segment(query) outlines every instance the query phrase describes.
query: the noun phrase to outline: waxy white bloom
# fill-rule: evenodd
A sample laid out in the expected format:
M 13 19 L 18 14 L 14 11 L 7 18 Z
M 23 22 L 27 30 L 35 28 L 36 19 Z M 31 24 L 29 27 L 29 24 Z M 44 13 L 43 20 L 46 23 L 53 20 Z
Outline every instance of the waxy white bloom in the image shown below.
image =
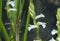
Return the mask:
M 53 37 L 51 37 L 53 38 L 48 41 L 55 41 Z
M 37 25 L 29 25 L 28 30 L 29 31 L 31 31 L 31 29 L 37 28 Z
M 11 11 L 17 11 L 16 8 L 10 8 L 8 11 L 10 12 Z
M 54 34 L 58 33 L 58 31 L 54 29 L 51 31 L 52 36 L 53 35 L 56 35 Z
M 41 25 L 42 25 L 43 28 L 45 28 L 47 23 L 43 22 L 39 22 L 36 24 Z
M 16 2 L 12 1 L 7 4 L 9 4 L 13 7 L 15 7 L 15 3 Z
M 38 19 L 42 17 L 44 18 L 45 17 L 41 12 L 41 14 L 36 16 L 35 19 Z

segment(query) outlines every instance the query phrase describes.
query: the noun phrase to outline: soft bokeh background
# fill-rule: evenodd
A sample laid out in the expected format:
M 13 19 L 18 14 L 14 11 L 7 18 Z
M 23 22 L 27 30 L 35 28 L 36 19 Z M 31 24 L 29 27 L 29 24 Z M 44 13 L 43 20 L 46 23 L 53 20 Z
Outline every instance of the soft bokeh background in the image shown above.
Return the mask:
M 21 17 L 22 9 L 24 4 L 24 0 L 15 0 L 12 3 L 10 3 L 11 2 L 11 0 L 7 0 L 7 2 L 6 2 L 6 7 L 5 8 L 7 10 L 7 13 L 6 13 L 9 19 L 10 19 L 10 22 L 11 24 L 10 24 L 10 28 L 9 29 L 10 29 L 10 33 L 9 34 L 7 32 L 5 26 L 4 26 L 1 18 L 5 16 L 2 16 L 2 2 L 4 1 L 0 0 L 0 41 L 3 41 L 1 40 L 2 31 L 4 35 L 5 41 L 10 41 L 11 40 L 11 41 L 21 41 L 19 40 L 19 33 L 20 33 L 20 30 L 19 29 L 20 29 L 20 22 L 19 21 L 20 21 L 20 17 Z M 34 17 L 35 17 L 34 6 L 31 0 L 30 0 L 30 6 L 29 6 L 28 17 L 26 22 L 26 29 L 28 27 L 29 21 L 28 20 L 31 19 L 29 17 L 30 15 L 31 14 L 31 16 L 33 18 L 34 21 L 36 21 L 36 20 L 34 20 Z M 60 41 L 60 8 L 57 9 L 57 15 L 56 16 L 57 17 L 58 37 L 57 37 L 57 41 Z M 9 7 L 9 4 L 13 4 L 14 5 L 13 8 L 11 8 Z M 23 37 L 24 41 L 26 41 L 26 34 L 27 34 L 27 32 L 25 33 L 24 38 Z M 36 25 L 36 22 L 35 22 L 35 25 Z M 33 13 L 33 15 L 32 14 Z M 15 2 L 15 3 L 14 3 Z M 18 5 L 17 5 L 18 4 Z M 31 13 L 32 12 L 32 13 Z M 11 28 L 11 29 L 10 28 Z

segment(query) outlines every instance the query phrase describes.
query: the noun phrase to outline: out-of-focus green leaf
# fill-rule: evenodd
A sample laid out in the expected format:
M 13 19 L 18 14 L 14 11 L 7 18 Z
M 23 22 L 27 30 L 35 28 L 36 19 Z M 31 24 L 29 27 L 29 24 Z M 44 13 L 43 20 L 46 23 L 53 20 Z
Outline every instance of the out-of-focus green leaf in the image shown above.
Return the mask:
M 2 16 L 2 0 L 0 0 L 0 34 L 1 36 L 1 32 L 2 32 L 6 41 L 10 41 L 10 39 L 4 26 L 1 20 Z M 2 41 L 1 38 L 0 36 L 0 41 Z
M 2 0 L 0 0 L 0 20 L 2 16 L 1 17 L 2 13 Z
M 1 17 L 2 13 L 2 0 L 0 0 L 0 21 L 1 19 L 2 15 Z M 1 26 L 0 28 L 0 41 L 1 41 Z
M 0 36 L 0 41 L 2 41 L 1 38 Z
M 10 39 L 6 30 L 1 20 L 0 21 L 0 27 L 3 33 L 4 37 L 6 41 L 10 41 Z
M 24 0 L 20 0 L 20 10 L 19 15 L 21 15 L 24 3 Z
M 58 8 L 56 18 L 57 16 L 57 23 L 58 31 L 58 35 L 57 40 L 59 41 L 58 38 L 60 39 L 60 8 Z

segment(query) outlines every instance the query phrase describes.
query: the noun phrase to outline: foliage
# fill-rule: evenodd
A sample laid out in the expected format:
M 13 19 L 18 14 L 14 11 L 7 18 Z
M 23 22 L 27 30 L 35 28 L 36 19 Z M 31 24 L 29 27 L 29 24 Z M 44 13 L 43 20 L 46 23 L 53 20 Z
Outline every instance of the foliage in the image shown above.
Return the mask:
M 15 0 L 13 2 L 15 2 L 15 6 L 12 8 L 12 11 L 11 8 L 9 7 L 9 2 L 11 2 L 11 0 L 7 0 L 7 3 L 6 4 L 7 15 L 8 15 L 8 17 L 10 19 L 10 23 L 11 23 L 11 28 L 12 29 L 10 34 L 11 36 L 9 36 L 2 22 L 1 18 L 2 18 L 2 0 L 0 0 L 0 34 L 1 34 L 1 30 L 3 32 L 4 35 L 4 37 L 6 41 L 19 41 L 19 32 L 20 30 L 19 30 L 20 28 L 19 27 L 20 27 L 20 23 L 19 20 L 20 20 L 21 14 L 22 13 L 23 5 L 24 5 L 24 0 Z M 29 24 L 29 21 L 31 16 L 33 18 L 33 21 L 34 21 L 34 25 L 37 25 L 37 27 L 39 27 L 38 24 L 36 23 L 35 16 L 37 15 L 35 14 L 34 7 L 32 0 L 30 0 L 29 9 L 28 9 L 28 16 L 27 15 L 26 28 L 25 28 L 24 38 L 23 38 L 23 41 L 26 41 L 27 38 L 27 33 L 29 32 L 27 31 L 28 25 Z M 57 15 L 56 15 L 57 16 L 57 19 L 58 21 L 57 21 L 57 27 L 58 27 L 58 37 L 57 37 L 57 41 L 59 41 L 58 38 L 60 39 L 60 9 L 58 9 L 58 11 L 57 11 Z M 39 28 L 37 29 L 37 35 L 39 31 Z M 0 36 L 0 41 L 2 41 Z M 12 40 L 10 40 L 12 36 Z M 40 39 L 40 37 L 38 37 Z M 17 4 L 19 4 L 17 5 Z M 13 10 L 13 9 L 15 9 Z M 1 35 L 0 35 L 1 36 Z
M 57 23 L 58 31 L 58 35 L 57 40 L 60 41 L 60 8 L 58 8 L 56 18 L 57 16 Z

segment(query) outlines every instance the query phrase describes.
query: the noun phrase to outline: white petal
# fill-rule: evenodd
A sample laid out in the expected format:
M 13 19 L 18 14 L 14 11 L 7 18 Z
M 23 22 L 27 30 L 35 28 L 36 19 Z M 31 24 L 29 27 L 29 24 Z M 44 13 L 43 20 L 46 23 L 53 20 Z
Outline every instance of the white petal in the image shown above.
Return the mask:
M 31 31 L 32 28 L 30 27 L 28 27 L 28 31 Z
M 46 26 L 45 24 L 42 25 L 44 29 Z
M 9 2 L 9 3 L 13 8 L 15 6 L 15 2 L 13 1 Z
M 53 37 L 51 37 L 53 38 L 48 41 L 55 41 Z
M 30 25 L 28 28 L 28 29 L 30 32 L 32 28 L 33 29 L 37 27 L 36 25 Z
M 58 31 L 54 29 L 53 29 L 51 33 L 52 35 L 56 35 L 54 34 L 58 33 Z
M 42 14 L 38 15 L 34 18 L 37 19 L 38 19 L 42 17 L 44 18 L 45 16 Z
M 47 23 L 43 22 L 39 22 L 36 24 L 41 25 L 42 25 L 43 28 L 45 28 Z

